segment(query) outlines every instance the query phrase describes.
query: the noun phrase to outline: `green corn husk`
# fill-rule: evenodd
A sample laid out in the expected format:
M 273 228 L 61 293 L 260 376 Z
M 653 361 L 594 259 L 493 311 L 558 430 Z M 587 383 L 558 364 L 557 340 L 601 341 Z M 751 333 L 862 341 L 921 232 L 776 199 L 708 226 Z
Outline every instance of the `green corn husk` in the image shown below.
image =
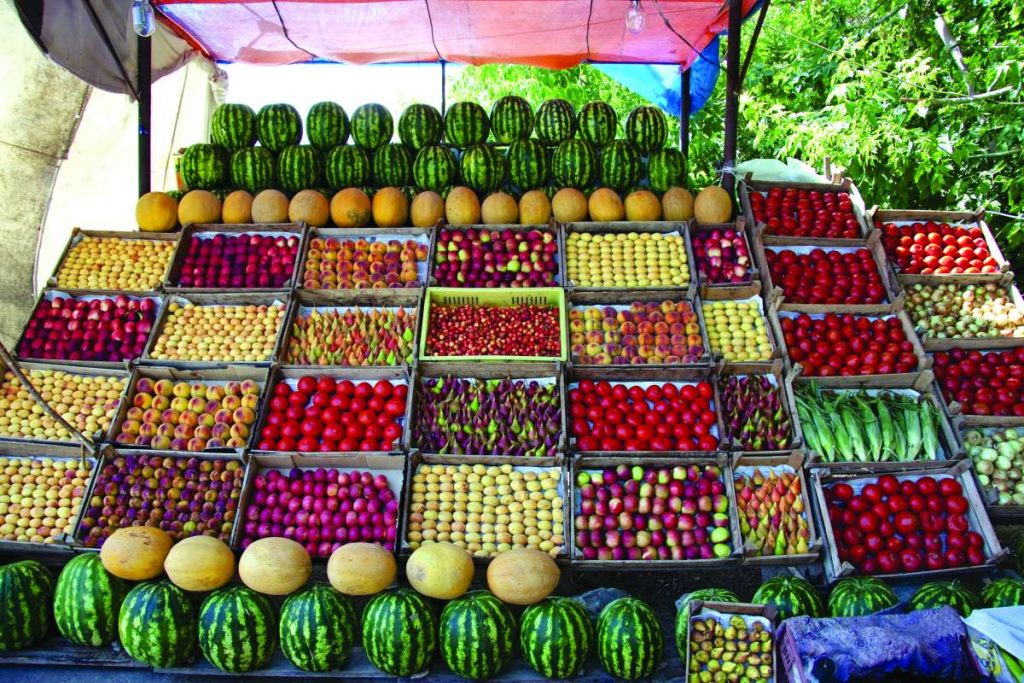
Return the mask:
M 878 418 L 872 408 L 872 403 L 859 394 L 855 399 L 860 416 L 863 422 L 862 428 L 866 438 L 866 442 L 868 449 L 866 455 L 869 460 L 876 462 L 880 460 L 882 452 L 882 436 Z
M 801 422 L 804 439 L 809 449 L 824 456 L 826 455 L 818 437 L 819 431 L 816 418 L 808 402 L 799 397 L 796 401 L 797 414 Z
M 938 415 L 936 410 L 932 404 L 926 400 L 922 400 L 921 422 L 922 430 L 922 442 L 924 450 L 925 458 L 929 460 L 934 460 L 938 459 L 940 449 L 938 435 Z
M 904 409 L 903 416 L 907 437 L 907 443 L 906 460 L 911 461 L 916 459 L 922 445 L 922 434 L 920 418 L 917 410 L 909 407 Z
M 878 458 L 882 461 L 888 461 L 896 457 L 896 449 L 898 445 L 896 432 L 893 425 L 892 416 L 890 412 L 886 401 L 880 395 L 875 397 L 874 405 L 874 409 L 878 416 L 879 425 L 881 436 L 881 451 Z
M 842 460 L 847 461 L 854 459 L 853 439 L 842 417 L 842 411 L 845 401 L 840 397 L 835 400 L 831 407 L 831 413 L 828 417 L 828 423 L 831 427 L 836 443 L 836 450 Z
M 851 458 L 864 462 L 868 461 L 868 447 L 865 443 L 862 433 L 862 427 L 858 423 L 858 416 L 850 399 L 840 409 L 840 418 L 849 434 L 850 446 L 853 452 Z

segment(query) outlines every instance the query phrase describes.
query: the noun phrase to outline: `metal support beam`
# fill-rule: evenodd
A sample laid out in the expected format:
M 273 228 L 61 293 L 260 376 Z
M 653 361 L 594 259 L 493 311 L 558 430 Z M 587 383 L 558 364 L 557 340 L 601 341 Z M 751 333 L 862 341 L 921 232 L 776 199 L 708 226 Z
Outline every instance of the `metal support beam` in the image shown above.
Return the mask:
M 447 87 L 446 82 L 446 61 L 442 60 L 440 61 L 441 79 L 441 114 L 444 115 L 446 108 Z
M 727 49 L 727 78 L 725 98 L 724 135 L 724 150 L 723 167 L 732 166 L 736 163 L 737 148 L 739 97 L 741 84 L 740 77 L 742 0 L 729 0 L 729 7 Z M 735 187 L 735 176 L 728 174 L 722 177 L 722 186 L 732 197 Z
M 684 157 L 685 165 L 685 174 L 688 181 L 689 161 L 690 133 L 690 120 L 692 104 L 691 101 L 691 72 L 690 68 L 686 68 L 681 72 L 680 81 L 680 149 Z
M 151 38 L 145 37 L 137 37 L 137 61 L 138 123 L 138 190 L 140 196 L 150 191 L 151 185 L 151 82 L 152 75 L 151 66 Z

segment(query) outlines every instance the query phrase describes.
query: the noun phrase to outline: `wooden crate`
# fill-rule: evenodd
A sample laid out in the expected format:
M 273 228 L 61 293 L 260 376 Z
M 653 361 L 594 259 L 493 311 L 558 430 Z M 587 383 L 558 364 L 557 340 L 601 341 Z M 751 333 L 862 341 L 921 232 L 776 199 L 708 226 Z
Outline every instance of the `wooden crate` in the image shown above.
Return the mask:
M 696 273 L 701 298 L 708 298 L 712 290 L 718 290 L 722 292 L 721 296 L 728 298 L 731 293 L 735 292 L 737 298 L 744 298 L 760 293 L 760 276 L 757 266 L 756 259 L 744 217 L 738 216 L 734 222 L 717 224 L 702 224 L 693 219 L 688 222 L 688 235 L 691 250 L 695 255 L 694 238 L 698 235 L 716 230 L 722 230 L 731 229 L 736 231 L 744 240 L 747 247 L 749 263 L 747 277 L 740 283 L 711 283 L 702 278 L 700 274 L 696 256 L 694 258 L 693 267 Z M 745 293 L 755 286 L 757 290 L 749 294 Z
M 745 219 L 752 228 L 758 231 L 767 230 L 766 224 L 755 220 L 749 195 L 756 193 L 766 194 L 772 188 L 791 189 L 798 189 L 828 193 L 846 192 L 852 197 L 860 197 L 850 178 L 833 178 L 832 183 L 806 183 L 754 180 L 749 173 L 740 183 L 738 190 L 742 211 Z M 869 210 L 863 210 L 854 202 L 853 211 L 861 232 L 857 239 L 841 238 L 835 240 L 850 246 L 859 246 L 870 236 L 874 229 Z M 773 238 L 782 240 L 781 244 L 797 245 L 806 244 L 817 244 L 822 241 L 820 238 L 787 236 L 774 234 Z
M 85 238 L 137 240 L 171 242 L 177 248 L 180 233 L 162 233 L 135 231 L 109 231 L 87 230 L 75 227 L 61 255 L 53 272 L 47 281 L 47 286 L 53 288 L 61 288 L 57 280 L 58 275 L 65 264 L 70 251 Z M 133 293 L 156 293 L 160 288 L 160 282 L 155 287 L 149 290 L 141 290 Z M 97 291 L 107 291 L 105 290 L 78 290 L 63 288 L 62 291 L 76 292 Z M 173 257 L 173 253 L 166 266 L 169 270 Z M 161 283 L 166 277 L 166 271 L 160 279 Z
M 1024 523 L 1024 506 L 1011 504 L 1007 505 L 998 505 L 998 492 L 983 485 L 980 478 L 981 474 L 977 471 L 978 463 L 971 458 L 975 465 L 971 470 L 979 491 L 984 502 L 991 521 L 996 524 L 1018 525 Z M 1013 428 L 1009 426 L 967 427 L 964 423 L 963 417 L 953 418 L 954 431 L 962 448 L 969 453 L 968 446 L 964 437 L 965 432 L 977 429 L 986 434 Z
M 1010 427 L 1017 428 L 1024 428 L 1024 416 L 977 415 L 964 413 L 963 407 L 959 402 L 947 399 L 940 382 L 936 380 L 934 384 L 934 392 L 937 401 L 942 407 L 948 418 L 964 428 Z M 970 349 L 983 354 L 1007 352 L 1011 349 L 994 347 L 984 349 Z
M 439 228 L 434 237 L 434 244 L 433 257 L 430 262 L 428 286 L 433 287 L 442 287 L 457 288 L 461 285 L 450 284 L 442 285 L 437 282 L 435 274 L 437 264 L 436 259 L 442 232 L 457 232 L 464 233 L 469 230 L 484 231 L 503 231 L 507 230 L 517 233 L 536 231 L 552 235 L 557 248 L 555 254 L 556 265 L 555 282 L 544 286 L 551 287 L 566 287 L 566 271 L 565 248 L 562 231 L 553 221 L 549 224 L 541 226 L 537 225 L 501 224 L 462 225 L 458 226 L 445 225 Z
M 746 374 L 757 374 L 770 371 L 776 361 L 783 357 L 778 341 L 770 323 L 769 312 L 772 308 L 777 306 L 777 302 L 772 302 L 757 294 L 742 296 L 747 293 L 744 289 L 734 288 L 728 291 L 729 296 L 723 294 L 709 299 L 714 302 L 727 301 L 733 301 L 737 303 L 755 302 L 759 308 L 761 317 L 764 322 L 765 332 L 771 347 L 771 352 L 768 358 L 763 360 L 743 361 L 726 360 L 723 355 L 712 350 L 713 362 L 717 365 L 728 368 L 735 373 Z M 701 321 L 707 331 L 706 323 L 708 316 L 704 314 L 703 309 L 708 300 L 701 299 L 702 315 Z
M 765 375 L 780 392 L 782 405 L 791 423 L 791 440 L 785 449 L 773 450 L 746 451 L 741 448 L 739 441 L 731 437 L 728 427 L 728 418 L 723 412 L 721 416 L 723 427 L 723 449 L 734 452 L 748 458 L 765 457 L 788 457 L 791 452 L 803 445 L 802 431 L 792 392 L 792 386 L 786 382 L 781 360 L 776 360 L 768 372 L 752 373 L 741 371 L 734 367 L 723 364 L 718 367 L 718 395 L 722 396 L 724 384 L 732 376 L 756 376 Z
M 395 239 L 401 241 L 412 240 L 427 247 L 427 260 L 417 263 L 418 273 L 416 287 L 411 287 L 358 290 L 372 297 L 380 297 L 383 306 L 393 293 L 406 289 L 422 288 L 426 286 L 434 259 L 435 242 L 434 237 L 434 228 L 372 228 L 368 227 L 356 229 L 315 227 L 308 230 L 297 265 L 299 275 L 296 280 L 296 287 L 305 290 L 305 270 L 309 252 L 319 239 L 333 239 L 343 242 L 356 241 L 362 239 L 370 243 Z M 309 290 L 307 291 L 348 291 L 347 290 Z
M 1006 336 L 959 338 L 936 338 L 919 333 L 924 349 L 929 352 L 946 351 L 957 349 L 970 349 L 970 350 L 1015 348 L 1024 346 L 1024 336 Z M 1015 308 L 1024 312 L 1024 298 L 1015 285 L 1009 284 L 1006 288 Z
M 686 653 L 679 653 L 685 664 L 684 671 L 690 672 L 690 652 L 689 645 L 691 638 L 690 629 L 692 623 L 703 615 L 706 619 L 710 610 L 726 616 L 739 615 L 750 625 L 756 620 L 766 624 L 768 630 L 772 635 L 772 677 L 766 680 L 770 683 L 785 679 L 779 676 L 780 670 L 784 672 L 778 653 L 778 645 L 775 634 L 775 626 L 777 622 L 777 614 L 775 608 L 769 605 L 760 605 L 748 603 L 726 603 L 698 600 L 694 600 L 689 605 L 689 616 L 686 633 Z

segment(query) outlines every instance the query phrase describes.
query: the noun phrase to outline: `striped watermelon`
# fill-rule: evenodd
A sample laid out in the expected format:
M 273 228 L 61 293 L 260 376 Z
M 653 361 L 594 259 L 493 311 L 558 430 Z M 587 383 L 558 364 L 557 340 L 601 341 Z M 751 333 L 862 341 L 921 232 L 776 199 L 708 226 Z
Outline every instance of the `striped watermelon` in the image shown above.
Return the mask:
M 214 112 L 211 119 L 211 139 L 214 143 L 223 147 L 230 151 L 252 146 L 256 140 L 256 115 L 252 108 L 244 104 L 221 104 Z
M 319 184 L 321 176 L 321 167 L 320 156 L 314 147 L 307 145 L 294 145 L 285 148 L 280 152 L 277 162 L 277 176 L 281 189 L 286 192 L 293 194 L 305 189 L 313 188 Z
M 966 617 L 981 604 L 978 596 L 959 581 L 954 580 L 930 582 L 923 585 L 915 592 L 910 601 L 910 606 L 916 610 L 931 609 L 946 606 L 954 607 L 961 616 Z
M 194 661 L 197 633 L 195 607 L 186 593 L 167 580 L 140 583 L 130 590 L 122 603 L 118 620 L 119 639 L 126 653 L 137 661 L 158 668 L 167 668 L 189 664 Z
M 642 601 L 631 597 L 623 597 L 611 602 L 602 609 L 598 619 L 596 639 L 598 657 L 603 668 L 611 675 L 626 680 L 635 680 L 652 676 L 662 660 L 664 641 L 660 624 L 650 607 Z
M 550 176 L 550 163 L 547 151 L 543 145 L 535 140 L 523 140 L 512 143 L 507 154 L 507 173 L 510 181 L 523 192 L 539 188 L 547 184 Z
M 276 160 L 273 153 L 262 147 L 250 147 L 237 150 L 232 154 L 230 162 L 230 175 L 232 187 L 244 189 L 254 195 L 262 190 L 274 187 L 276 183 Z
M 411 205 L 411 203 L 418 193 L 415 187 L 410 185 L 406 185 L 398 188 L 399 190 L 407 200 Z
M 306 120 L 306 133 L 311 145 L 321 151 L 325 152 L 339 145 L 345 144 L 349 136 L 350 128 L 348 116 L 342 106 L 332 101 L 325 101 L 314 104 L 309 110 Z
M 1024 605 L 1024 581 L 1012 578 L 1001 578 L 986 584 L 983 588 L 981 594 L 982 606 L 986 608 L 1006 607 Z
M 393 120 L 391 114 L 383 105 L 375 103 L 368 103 L 357 108 L 353 114 L 350 122 L 352 138 L 356 144 L 369 150 L 373 150 L 391 141 L 393 134 Z
M 672 187 L 684 187 L 686 162 L 682 153 L 674 148 L 667 147 L 653 153 L 649 156 L 647 166 L 648 182 L 652 190 L 658 193 L 663 193 Z
M 597 164 L 597 155 L 589 142 L 581 139 L 569 139 L 561 143 L 555 148 L 552 160 L 552 174 L 555 184 L 561 187 L 570 187 L 581 189 L 588 187 L 593 184 L 596 178 Z
M 374 153 L 373 162 L 373 177 L 377 187 L 398 187 L 412 183 L 412 165 L 413 159 L 408 149 L 400 143 L 390 143 L 382 146 Z
M 231 194 L 232 190 L 225 188 L 216 188 L 210 191 L 213 195 L 223 202 L 229 194 Z
M 512 657 L 515 622 L 509 608 L 489 591 L 477 590 L 469 592 L 447 604 L 441 614 L 439 630 L 441 654 L 448 667 L 457 675 L 474 680 L 485 680 L 497 675 Z
M 751 601 L 756 604 L 770 605 L 775 608 L 781 621 L 796 616 L 808 616 L 816 618 L 823 617 L 825 613 L 823 603 L 818 593 L 808 581 L 800 577 L 794 576 L 778 575 L 764 582 L 757 590 Z
M 325 175 L 328 186 L 334 190 L 360 186 L 366 184 L 370 179 L 371 164 L 366 152 L 360 147 L 353 145 L 340 145 L 331 150 L 327 158 L 325 166 Z
M 549 597 L 538 603 L 530 606 L 523 612 L 520 630 L 520 644 L 523 657 L 532 668 L 543 676 L 550 679 L 567 679 L 579 673 L 587 658 L 594 639 L 594 630 L 587 612 L 581 603 L 571 598 Z
M 470 147 L 464 153 L 461 160 L 461 177 L 464 184 L 477 193 L 483 195 L 494 191 L 501 187 L 505 178 L 505 155 L 499 150 L 485 143 Z
M 895 606 L 898 602 L 898 598 L 889 586 L 879 579 L 872 577 L 851 577 L 842 580 L 833 588 L 828 600 L 828 606 L 830 617 L 841 617 L 864 616 Z
M 44 566 L 34 560 L 26 560 L 0 566 L 0 651 L 24 649 L 44 639 L 48 633 L 50 622 L 50 607 L 53 601 L 54 589 L 53 577 Z
M 261 108 L 256 117 L 257 127 L 257 137 L 261 145 L 271 151 L 276 153 L 288 146 L 298 144 L 302 138 L 303 129 L 301 116 L 295 108 L 288 104 L 270 104 Z
M 652 106 L 642 106 L 634 109 L 627 118 L 625 126 L 626 137 L 632 141 L 642 154 L 646 155 L 661 149 L 665 144 L 667 133 L 667 124 L 665 116 L 660 108 Z
M 362 638 L 365 654 L 372 664 L 383 672 L 393 676 L 407 677 L 423 670 L 429 666 L 438 645 L 438 628 L 437 619 L 429 600 L 411 589 L 397 588 L 379 594 L 372 598 L 364 610 L 362 620 Z
M 601 175 L 601 182 L 605 185 L 621 192 L 637 184 L 642 171 L 641 155 L 635 145 L 627 140 L 614 140 L 602 150 L 600 157 Z
M 413 177 L 414 185 L 421 191 L 429 191 L 439 192 L 445 187 L 453 185 L 456 181 L 458 168 L 455 157 L 448 148 L 440 145 L 433 145 L 422 148 L 417 154 L 413 164 Z
M 436 145 L 440 143 L 444 130 L 444 124 L 440 112 L 433 106 L 426 104 L 413 104 L 405 109 L 401 115 L 398 124 L 398 132 L 402 143 L 411 148 L 414 152 L 430 145 Z
M 697 600 L 706 602 L 739 603 L 739 598 L 735 593 L 727 589 L 719 588 L 703 588 L 683 595 L 677 603 L 677 612 L 674 631 L 675 641 L 679 656 L 685 660 L 687 649 L 690 607 L 690 603 Z
M 121 604 L 129 589 L 128 583 L 108 573 L 104 568 L 98 554 L 90 553 L 75 556 L 62 570 L 58 579 L 54 595 L 54 615 L 57 628 L 66 639 L 78 645 L 97 647 L 108 645 L 117 637 L 117 625 Z
M 490 127 L 489 117 L 483 107 L 474 102 L 460 101 L 451 105 L 444 114 L 444 122 L 445 138 L 451 145 L 463 149 L 485 142 L 489 133 Z
M 531 105 L 523 98 L 518 96 L 510 95 L 499 99 L 493 104 L 490 115 L 492 134 L 496 141 L 503 144 L 509 144 L 518 140 L 524 140 L 529 138 L 534 126 L 534 115 Z
M 186 194 L 186 191 L 180 190 L 167 190 L 165 193 L 176 201 L 180 201 L 182 197 Z
M 545 145 L 554 146 L 565 140 L 572 138 L 576 131 L 576 114 L 571 104 L 563 99 L 546 100 L 537 111 L 535 122 L 535 130 L 537 138 Z
M 241 673 L 263 668 L 269 661 L 277 644 L 277 625 L 273 606 L 265 596 L 242 586 L 229 586 L 215 591 L 206 598 L 201 607 L 198 622 L 198 639 L 200 648 L 207 661 L 220 670 L 231 673 Z
M 601 147 L 609 143 L 615 138 L 617 123 L 617 114 L 612 106 L 603 101 L 594 101 L 583 106 L 578 117 L 578 125 L 581 137 L 596 147 Z
M 228 177 L 228 170 L 229 156 L 225 148 L 215 144 L 198 143 L 188 147 L 180 159 L 179 170 L 183 181 L 189 189 L 201 189 L 210 190 L 223 187 Z
M 288 597 L 281 608 L 279 633 L 281 649 L 286 658 L 296 667 L 305 671 L 322 672 L 342 669 L 350 657 L 358 620 L 350 599 L 322 581 Z

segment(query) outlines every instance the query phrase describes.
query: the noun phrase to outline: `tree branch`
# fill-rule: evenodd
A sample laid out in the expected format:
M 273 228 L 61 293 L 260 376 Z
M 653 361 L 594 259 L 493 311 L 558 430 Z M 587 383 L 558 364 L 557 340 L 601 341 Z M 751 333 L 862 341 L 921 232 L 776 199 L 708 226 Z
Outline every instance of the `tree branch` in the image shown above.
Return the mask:
M 915 102 L 940 103 L 959 103 L 994 98 L 1008 93 L 1014 91 L 1010 85 L 1005 87 L 983 93 L 959 97 L 947 98 L 901 98 L 900 102 Z

